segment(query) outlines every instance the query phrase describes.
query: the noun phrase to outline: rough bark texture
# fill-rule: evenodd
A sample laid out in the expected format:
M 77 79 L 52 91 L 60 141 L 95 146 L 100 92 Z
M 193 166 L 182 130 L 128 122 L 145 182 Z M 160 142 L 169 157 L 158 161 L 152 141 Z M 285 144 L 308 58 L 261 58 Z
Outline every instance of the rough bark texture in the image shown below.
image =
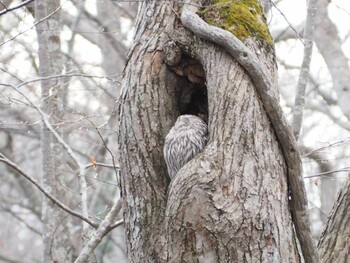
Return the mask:
M 334 205 L 327 224 L 323 232 L 318 245 L 320 255 L 322 262 L 327 263 L 331 263 L 336 262 L 343 263 L 350 262 L 350 241 L 349 243 L 350 229 L 349 225 L 350 217 L 350 182 L 349 181 L 339 193 L 337 200 Z
M 206 73 L 209 103 L 209 141 L 204 152 L 186 166 L 183 173 L 178 174 L 171 184 L 170 188 L 166 218 L 167 240 L 167 260 L 171 262 L 299 262 L 293 235 L 292 225 L 288 208 L 288 197 L 285 164 L 274 133 L 255 90 L 251 80 L 244 70 L 224 51 L 210 44 L 199 42 L 186 44 L 192 47 L 204 67 Z M 274 61 L 262 57 L 269 66 L 272 76 L 275 72 Z
M 124 201 L 124 214 L 129 257 L 130 262 L 159 262 L 160 239 L 164 234 L 163 221 L 167 195 L 167 176 L 165 164 L 162 154 L 163 141 L 166 133 L 178 114 L 174 109 L 176 108 L 175 95 L 175 88 L 178 82 L 174 74 L 165 66 L 163 50 L 164 43 L 162 39 L 165 31 L 175 26 L 175 17 L 169 4 L 160 4 L 155 1 L 151 2 L 143 2 L 138 18 L 134 44 L 124 75 L 123 82 L 120 131 L 119 140 L 120 146 L 121 168 L 122 197 Z
M 193 4 L 185 5 L 182 10 L 181 19 L 183 25 L 197 36 L 203 39 L 208 40 L 222 47 L 246 70 L 248 75 L 252 78 L 254 85 L 275 132 L 283 153 L 287 167 L 288 183 L 290 196 L 291 212 L 293 221 L 305 261 L 315 263 L 319 263 L 317 250 L 311 235 L 310 222 L 309 215 L 307 209 L 307 202 L 304 182 L 302 176 L 302 169 L 299 151 L 294 137 L 282 111 L 278 97 L 274 89 L 275 85 L 271 78 L 271 72 L 268 73 L 263 64 L 264 60 L 258 59 L 257 55 L 266 50 L 271 50 L 271 37 L 267 29 L 266 22 L 260 23 L 264 20 L 262 10 L 257 1 L 253 0 L 249 2 L 245 1 L 231 1 L 225 2 L 225 6 L 220 0 L 214 0 L 216 4 L 214 13 L 203 18 L 209 23 L 204 22 L 195 12 L 199 9 Z M 238 37 L 247 43 L 253 39 L 253 52 L 249 49 L 248 45 L 243 43 Z M 239 30 L 237 31 L 231 29 L 239 28 L 244 24 L 253 26 L 246 26 L 244 31 Z M 242 18 L 241 10 L 252 10 L 245 13 Z M 207 24 L 218 24 L 221 28 Z M 227 15 L 227 5 L 231 11 Z M 227 19 L 228 16 L 234 19 Z M 207 9 L 203 13 L 206 13 Z
M 59 1 L 52 1 L 40 0 L 35 2 L 35 12 L 37 21 L 47 18 L 37 25 L 36 29 L 38 38 L 39 54 L 40 76 L 44 77 L 62 74 L 62 62 L 60 44 L 60 28 L 59 15 L 56 11 L 60 5 Z M 42 210 L 43 228 L 43 244 L 44 248 L 43 255 L 43 262 L 72 262 L 72 252 L 66 214 L 51 201 L 44 197 Z M 43 168 L 42 179 L 43 185 L 46 190 L 64 202 L 65 195 L 62 171 L 64 171 L 63 164 L 64 160 L 62 147 L 54 138 L 52 134 L 45 125 L 43 125 L 41 135 L 42 163 Z M 41 81 L 42 100 L 41 109 L 55 122 L 60 120 L 62 116 L 62 102 L 58 94 L 62 94 L 62 89 L 60 81 L 54 78 Z
M 142 4 L 138 18 L 136 34 L 132 51 L 124 74 L 120 134 L 121 160 L 123 197 L 125 202 L 125 220 L 128 242 L 129 258 L 131 262 L 300 262 L 296 245 L 288 203 L 288 192 L 285 162 L 274 132 L 251 79 L 232 57 L 220 47 L 197 38 L 177 24 L 176 15 L 179 11 L 175 3 L 150 2 Z M 168 197 L 165 165 L 162 158 L 162 143 L 166 133 L 178 114 L 177 95 L 175 88 L 182 81 L 163 63 L 175 64 L 184 57 L 166 52 L 169 43 L 173 43 L 173 50 L 183 49 L 186 56 L 190 56 L 201 63 L 205 73 L 209 104 L 209 141 L 205 150 L 186 165 L 169 185 Z M 260 53 L 260 58 L 273 80 L 275 78 L 276 70 L 273 52 L 258 46 L 252 41 L 245 43 L 254 51 Z

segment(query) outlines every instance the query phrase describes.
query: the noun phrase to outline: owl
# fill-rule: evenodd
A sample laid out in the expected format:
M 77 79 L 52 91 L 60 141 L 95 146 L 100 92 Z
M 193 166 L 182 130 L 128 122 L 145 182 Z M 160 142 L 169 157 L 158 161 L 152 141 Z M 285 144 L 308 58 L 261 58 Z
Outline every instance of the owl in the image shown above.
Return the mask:
M 203 150 L 207 142 L 208 138 L 208 127 L 206 123 L 200 118 L 194 115 L 180 115 L 176 121 L 174 125 L 170 130 L 165 139 L 163 151 L 164 158 L 166 163 L 169 177 L 173 179 L 182 166 L 183 166 L 195 156 Z

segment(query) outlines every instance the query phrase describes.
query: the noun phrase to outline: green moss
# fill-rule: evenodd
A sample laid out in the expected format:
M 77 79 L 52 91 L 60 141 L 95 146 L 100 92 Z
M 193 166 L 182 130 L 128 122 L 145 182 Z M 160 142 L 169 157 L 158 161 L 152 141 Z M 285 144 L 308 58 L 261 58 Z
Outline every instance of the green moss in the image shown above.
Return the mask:
M 263 11 L 258 1 L 259 0 L 211 0 L 212 5 L 198 12 L 198 13 L 207 23 L 229 31 L 242 41 L 248 38 L 253 38 L 262 44 L 267 44 L 268 47 L 274 42 L 270 34 L 263 15 Z

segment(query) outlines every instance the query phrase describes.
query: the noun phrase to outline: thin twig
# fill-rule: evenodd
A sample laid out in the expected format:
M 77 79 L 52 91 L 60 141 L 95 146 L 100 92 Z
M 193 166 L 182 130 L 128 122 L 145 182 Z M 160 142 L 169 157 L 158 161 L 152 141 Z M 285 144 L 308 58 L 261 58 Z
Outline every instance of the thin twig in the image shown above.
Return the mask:
M 113 164 L 109 164 L 97 162 L 94 164 L 90 163 L 85 165 L 85 169 L 87 169 L 93 167 L 95 166 L 93 165 L 104 167 L 116 169 L 119 171 L 120 167 L 119 169 L 119 166 Z
M 3 210 L 8 213 L 13 217 L 19 221 L 23 224 L 30 230 L 34 233 L 40 236 L 42 236 L 42 233 L 38 230 L 30 225 L 29 224 L 26 220 L 23 219 L 10 209 L 3 206 L 2 205 L 2 210 Z
M 308 157 L 310 155 L 316 152 L 333 147 L 334 147 L 345 144 L 345 143 L 349 143 L 350 141 L 350 137 L 346 137 L 345 139 L 331 143 L 327 145 L 313 150 L 303 155 L 302 154 L 302 158 Z
M 308 179 L 318 177 L 322 177 L 328 175 L 330 175 L 334 173 L 347 172 L 349 171 L 350 167 L 345 167 L 340 169 L 324 172 L 308 176 L 304 176 L 305 179 Z
M 48 120 L 49 116 L 44 112 L 41 109 L 41 108 L 34 104 L 28 96 L 18 88 L 18 87 L 22 85 L 16 86 L 9 84 L 0 84 L 0 85 L 7 86 L 12 88 L 17 92 L 24 97 L 27 102 L 40 114 L 45 125 L 50 131 L 58 141 L 67 151 L 70 157 L 71 157 L 78 167 L 82 166 L 80 162 L 78 157 L 73 151 L 66 143 L 56 131 Z
M 97 228 L 98 224 L 90 219 L 85 217 L 79 213 L 75 211 L 70 209 L 69 207 L 62 203 L 55 197 L 48 192 L 45 188 L 41 186 L 39 182 L 32 177 L 30 176 L 26 173 L 18 166 L 10 160 L 7 157 L 0 153 L 0 162 L 6 163 L 9 166 L 15 170 L 20 174 L 23 176 L 35 186 L 48 198 L 54 203 L 62 209 L 68 213 L 82 220 L 90 225 L 95 228 Z
M 55 10 L 50 14 L 44 17 L 35 23 L 30 27 L 22 31 L 10 38 L 1 43 L 0 42 L 0 47 L 5 44 L 12 41 L 14 39 L 26 32 L 32 29 L 39 24 L 46 20 L 50 17 L 55 14 L 60 10 L 62 9 L 62 6 L 68 1 L 66 1 L 62 4 Z
M 12 11 L 13 11 L 22 7 L 34 1 L 35 0 L 29 0 L 22 2 L 23 3 L 17 5 L 17 6 L 11 8 L 7 8 L 4 4 L 1 5 L 5 8 L 4 9 L 3 11 L 0 11 L 0 16 Z
M 295 35 L 301 42 L 302 43 L 304 44 L 303 39 L 301 39 L 298 32 L 297 31 L 289 21 L 285 15 L 277 6 L 273 1 L 270 1 L 271 5 L 277 10 L 287 23 L 289 27 L 290 28 L 294 31 Z
M 106 79 L 113 82 L 114 83 L 121 83 L 115 79 L 111 78 L 113 77 L 108 76 L 92 75 L 91 74 L 75 73 L 71 72 L 69 73 L 57 75 L 45 76 L 38 78 L 33 79 L 26 81 L 24 81 L 16 86 L 18 88 L 19 88 L 28 84 L 41 81 L 44 80 L 49 80 L 59 78 L 77 77 L 94 78 Z M 14 86 L 9 84 L 0 83 L 0 85 L 7 86 Z
M 117 182 L 120 188 L 120 181 L 119 174 L 115 160 L 114 155 L 110 149 L 109 148 L 100 132 L 98 127 L 95 126 L 93 122 L 89 119 L 87 119 L 95 129 L 103 143 L 105 148 L 106 148 L 110 155 L 112 159 L 113 167 L 115 171 L 116 175 Z

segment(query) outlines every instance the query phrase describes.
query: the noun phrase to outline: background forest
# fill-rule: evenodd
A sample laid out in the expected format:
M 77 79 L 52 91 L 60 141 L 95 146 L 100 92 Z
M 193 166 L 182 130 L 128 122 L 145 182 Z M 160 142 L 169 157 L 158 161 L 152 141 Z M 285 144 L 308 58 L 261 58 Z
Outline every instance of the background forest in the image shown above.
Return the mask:
M 39 59 L 40 31 L 36 26 L 43 21 L 33 19 L 34 9 L 33 1 L 1 0 L 0 5 L 0 99 L 0 190 L 0 262 L 42 262 L 43 244 L 48 241 L 42 222 L 56 216 L 46 212 L 47 218 L 42 216 L 48 208 L 42 200 L 48 200 L 34 185 L 23 177 L 16 168 L 40 182 L 48 148 L 53 147 L 61 163 L 53 169 L 60 175 L 54 183 L 58 190 L 53 192 L 64 204 L 96 222 L 102 221 L 110 209 L 115 198 L 119 195 L 118 148 L 117 142 L 119 98 L 122 72 L 126 62 L 128 50 L 132 43 L 134 19 L 137 13 L 138 1 L 88 0 L 83 1 L 63 0 L 54 11 L 60 15 L 59 31 L 53 33 L 59 37 L 62 71 L 54 76 L 43 76 L 39 70 Z M 349 160 L 350 126 L 350 70 L 349 66 L 350 48 L 350 3 L 345 0 L 319 0 L 314 35 L 314 47 L 307 90 L 304 116 L 299 144 L 303 160 L 305 182 L 309 199 L 309 205 L 314 238 L 318 241 L 339 189 L 349 177 Z M 279 0 L 270 2 L 266 7 L 269 29 L 274 38 L 279 72 L 279 85 L 282 104 L 287 118 L 291 120 L 304 47 L 302 38 L 307 6 L 304 0 Z M 71 235 L 64 240 L 71 245 L 73 258 L 78 256 L 91 234 L 91 230 L 83 221 L 64 212 L 49 230 L 57 236 L 67 227 Z M 111 231 L 95 249 L 93 259 L 98 262 L 127 262 L 124 228 L 120 225 Z M 44 140 L 42 134 L 52 134 L 42 129 L 42 122 L 48 118 L 55 118 L 55 126 L 62 141 L 59 146 Z M 57 80 L 60 88 L 42 92 L 41 82 Z M 51 105 L 44 114 L 37 109 L 47 104 Z M 78 162 L 72 162 L 71 151 Z M 17 9 L 22 3 L 29 2 L 26 6 Z M 54 53 L 55 47 L 48 47 Z M 123 217 L 119 212 L 118 219 Z

